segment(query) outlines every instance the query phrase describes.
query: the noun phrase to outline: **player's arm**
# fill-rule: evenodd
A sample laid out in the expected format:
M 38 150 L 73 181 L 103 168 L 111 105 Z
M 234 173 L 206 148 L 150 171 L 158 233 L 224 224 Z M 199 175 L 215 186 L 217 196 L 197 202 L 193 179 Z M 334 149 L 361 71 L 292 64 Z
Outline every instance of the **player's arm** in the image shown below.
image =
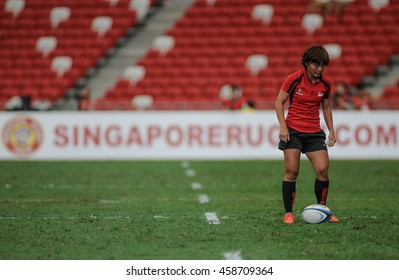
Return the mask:
M 330 98 L 325 98 L 324 100 L 323 98 L 322 106 L 323 114 L 325 122 L 329 131 L 328 142 L 327 140 L 327 145 L 331 147 L 335 145 L 336 141 L 335 132 L 333 122 L 332 111 L 331 102 Z
M 280 125 L 280 129 L 279 138 L 285 142 L 290 141 L 288 129 L 285 120 L 284 109 L 284 105 L 288 99 L 289 95 L 288 93 L 281 89 L 276 100 L 275 105 L 276 114 Z

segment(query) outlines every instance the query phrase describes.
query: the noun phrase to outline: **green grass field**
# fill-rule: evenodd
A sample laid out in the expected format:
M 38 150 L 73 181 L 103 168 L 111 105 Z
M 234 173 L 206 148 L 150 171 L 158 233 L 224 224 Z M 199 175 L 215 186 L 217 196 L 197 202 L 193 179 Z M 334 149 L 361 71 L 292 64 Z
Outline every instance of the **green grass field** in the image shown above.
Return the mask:
M 297 184 L 297 196 L 295 208 L 296 222 L 293 226 L 282 224 L 283 212 L 281 197 L 281 181 L 283 173 L 283 161 L 188 161 L 189 167 L 183 167 L 179 161 L 0 161 L 0 259 L 50 259 L 79 260 L 83 259 L 152 260 L 223 260 L 226 252 L 238 252 L 243 260 L 298 260 L 339 259 L 376 260 L 399 259 L 399 226 L 397 212 L 399 185 L 399 161 L 332 161 L 330 169 L 330 189 L 328 203 L 342 223 L 333 224 L 309 225 L 301 220 L 300 213 L 305 206 L 315 203 L 313 191 L 314 173 L 308 161 L 303 161 Z M 204 215 L 208 212 L 215 212 L 221 224 L 210 224 Z M 198 195 L 205 195 L 211 200 L 207 203 L 200 203 Z M 193 183 L 201 183 L 201 190 L 191 188 Z M 192 177 L 186 175 L 188 169 L 195 171 L 196 175 Z

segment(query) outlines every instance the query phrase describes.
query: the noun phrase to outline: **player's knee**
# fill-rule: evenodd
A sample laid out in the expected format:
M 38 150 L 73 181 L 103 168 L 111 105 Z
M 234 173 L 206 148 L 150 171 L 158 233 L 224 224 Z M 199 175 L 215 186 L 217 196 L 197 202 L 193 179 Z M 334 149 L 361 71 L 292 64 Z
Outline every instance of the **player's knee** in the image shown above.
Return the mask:
M 297 177 L 299 172 L 297 171 L 299 170 L 287 169 L 285 173 L 285 180 L 291 181 L 295 181 Z
M 316 174 L 318 179 L 321 180 L 325 181 L 328 180 L 328 167 L 323 167 L 325 168 L 320 168 L 316 170 Z

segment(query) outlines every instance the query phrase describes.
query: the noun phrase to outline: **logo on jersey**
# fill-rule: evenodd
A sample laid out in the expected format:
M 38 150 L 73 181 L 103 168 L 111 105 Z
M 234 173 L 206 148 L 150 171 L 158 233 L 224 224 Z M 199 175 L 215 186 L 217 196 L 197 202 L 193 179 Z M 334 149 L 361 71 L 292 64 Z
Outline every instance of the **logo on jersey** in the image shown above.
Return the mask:
M 302 90 L 301 88 L 298 88 L 295 93 L 295 94 L 302 95 L 303 95 Z
M 41 145 L 43 141 L 43 132 L 42 128 L 38 122 L 32 118 L 28 116 L 18 116 L 12 118 L 5 123 L 3 127 L 2 132 L 1 138 L 3 143 L 8 150 L 12 153 L 18 156 L 27 156 L 33 153 L 38 150 Z
M 324 93 L 322 92 L 318 92 L 318 97 L 320 97 L 324 95 Z

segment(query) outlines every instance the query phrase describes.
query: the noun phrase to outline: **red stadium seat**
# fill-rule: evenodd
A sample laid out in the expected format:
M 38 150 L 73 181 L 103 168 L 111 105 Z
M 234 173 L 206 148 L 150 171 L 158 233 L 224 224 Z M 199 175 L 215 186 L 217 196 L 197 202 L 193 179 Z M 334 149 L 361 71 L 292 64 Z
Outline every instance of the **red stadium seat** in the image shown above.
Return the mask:
M 399 40 L 398 34 L 399 19 L 396 15 L 399 10 L 399 5 L 391 0 L 388 7 L 381 7 L 376 11 L 368 5 L 368 0 L 356 1 L 346 5 L 342 18 L 331 15 L 325 16 L 321 25 L 313 26 L 317 28 L 308 34 L 302 26 L 302 19 L 307 13 L 307 7 L 302 0 L 287 0 L 284 5 L 279 0 L 267 1 L 273 8 L 273 16 L 269 25 L 264 25 L 261 20 L 251 18 L 255 5 L 266 3 L 261 0 L 220 0 L 214 1 L 196 0 L 165 34 L 173 38 L 174 42 L 162 47 L 154 43 L 144 56 L 138 59 L 136 64 L 145 68 L 145 77 L 129 88 L 123 76 L 107 94 L 120 100 L 127 100 L 136 94 L 152 94 L 156 103 L 162 98 L 163 102 L 170 100 L 200 100 L 199 96 L 208 98 L 216 96 L 221 85 L 234 81 L 241 84 L 251 96 L 257 96 L 264 101 L 269 100 L 277 92 L 285 75 L 301 67 L 300 57 L 305 47 L 311 44 L 338 44 L 341 50 L 334 55 L 331 50 L 332 62 L 326 73 L 332 80 L 343 79 L 353 86 L 360 82 L 365 75 L 372 75 L 378 65 L 387 63 L 391 55 L 399 52 Z M 112 0 L 99 2 L 94 0 L 85 1 L 77 0 L 67 1 L 71 13 L 54 29 L 50 29 L 50 13 L 53 8 L 67 3 L 60 0 L 49 1 L 27 1 L 23 10 L 18 17 L 19 23 L 14 20 L 11 13 L 1 12 L 1 32 L 7 39 L 0 42 L 0 64 L 7 69 L 0 74 L 7 77 L 38 77 L 38 70 L 23 70 L 31 67 L 50 70 L 49 60 L 38 56 L 39 52 L 34 51 L 37 38 L 44 36 L 52 36 L 57 38 L 57 46 L 49 55 L 49 59 L 59 56 L 70 56 L 74 61 L 70 70 L 60 84 L 60 89 L 75 82 L 71 80 L 84 74 L 88 67 L 94 66 L 98 58 L 105 54 L 107 49 L 115 44 L 117 38 L 126 32 L 127 28 L 143 17 L 143 10 L 139 11 L 139 5 L 154 5 L 155 1 Z M 268 57 L 268 67 L 260 71 L 256 77 L 252 77 L 245 65 L 247 57 L 253 54 L 262 54 Z M 102 37 L 90 30 L 93 18 L 99 16 L 104 16 L 112 18 L 112 26 Z M 34 19 L 35 25 L 33 30 L 25 30 Z M 351 71 L 342 71 L 343 65 L 350 66 Z M 42 82 L 34 82 L 32 86 L 36 88 Z M 44 20 L 46 14 L 49 22 Z
M 264 26 L 261 20 L 251 18 L 255 6 L 265 2 L 256 0 L 241 1 L 237 0 L 221 0 L 215 1 L 199 0 L 194 2 L 193 6 L 186 10 L 182 18 L 177 19 L 174 26 L 166 31 L 166 35 L 171 36 L 176 40 L 174 46 L 162 57 L 159 50 L 151 49 L 136 63 L 146 68 L 146 76 L 136 86 L 137 92 L 148 92 L 156 96 L 155 101 L 162 97 L 163 102 L 179 99 L 190 100 L 198 100 L 193 95 L 208 96 L 216 96 L 221 85 L 234 81 L 241 84 L 251 97 L 256 96 L 269 103 L 275 96 L 285 75 L 301 67 L 300 57 L 305 47 L 311 44 L 318 43 L 328 46 L 332 60 L 331 67 L 327 73 L 330 78 L 343 80 L 354 86 L 361 81 L 363 76 L 372 74 L 378 64 L 384 63 L 394 51 L 397 38 L 388 34 L 395 34 L 396 27 L 393 23 L 390 27 L 378 24 L 380 19 L 365 1 L 347 4 L 342 18 L 331 15 L 327 16 L 315 26 L 315 30 L 308 33 L 301 25 L 302 19 L 307 12 L 306 6 L 300 0 L 290 0 L 287 6 L 276 0 L 267 2 L 273 7 L 273 17 L 268 27 Z M 266 55 L 269 59 L 268 67 L 260 71 L 256 77 L 250 75 L 250 71 L 244 67 L 248 56 L 257 53 Z M 176 77 L 183 78 L 190 83 L 179 83 Z M 344 71 L 343 65 L 351 65 L 351 71 Z M 380 12 L 394 14 L 382 8 Z M 393 22 L 394 16 L 384 22 Z M 382 33 L 386 33 L 386 37 L 378 37 Z M 194 86 L 189 86 L 194 80 L 197 81 Z
M 128 9 L 130 0 L 119 0 L 113 5 L 104 1 L 90 0 L 85 1 L 77 0 L 63 1 L 59 0 L 43 1 L 30 1 L 2 0 L 0 12 L 0 63 L 4 73 L 11 81 L 10 86 L 19 90 L 0 90 L 0 99 L 4 100 L 1 94 L 21 93 L 19 89 L 28 92 L 48 92 L 51 100 L 62 97 L 68 86 L 74 86 L 77 79 L 84 76 L 88 68 L 95 66 L 97 59 L 106 54 L 107 48 L 114 46 L 118 38 L 125 35 L 128 28 L 136 24 L 136 11 Z M 70 56 L 74 62 L 70 69 L 60 81 L 54 72 L 50 71 L 51 60 L 58 56 Z M 90 30 L 90 24 L 96 16 L 105 16 L 110 18 L 113 22 L 108 31 L 100 34 L 103 38 L 97 36 L 97 31 L 106 31 L 100 28 L 95 31 Z M 18 83 L 22 76 L 33 80 L 33 83 L 24 82 Z M 0 81 L 0 88 L 4 85 L 4 81 Z
M 385 88 L 382 95 L 381 94 L 381 99 L 384 100 L 399 100 L 399 87 L 396 85 L 392 85 L 394 86 L 389 86 L 385 87 Z

